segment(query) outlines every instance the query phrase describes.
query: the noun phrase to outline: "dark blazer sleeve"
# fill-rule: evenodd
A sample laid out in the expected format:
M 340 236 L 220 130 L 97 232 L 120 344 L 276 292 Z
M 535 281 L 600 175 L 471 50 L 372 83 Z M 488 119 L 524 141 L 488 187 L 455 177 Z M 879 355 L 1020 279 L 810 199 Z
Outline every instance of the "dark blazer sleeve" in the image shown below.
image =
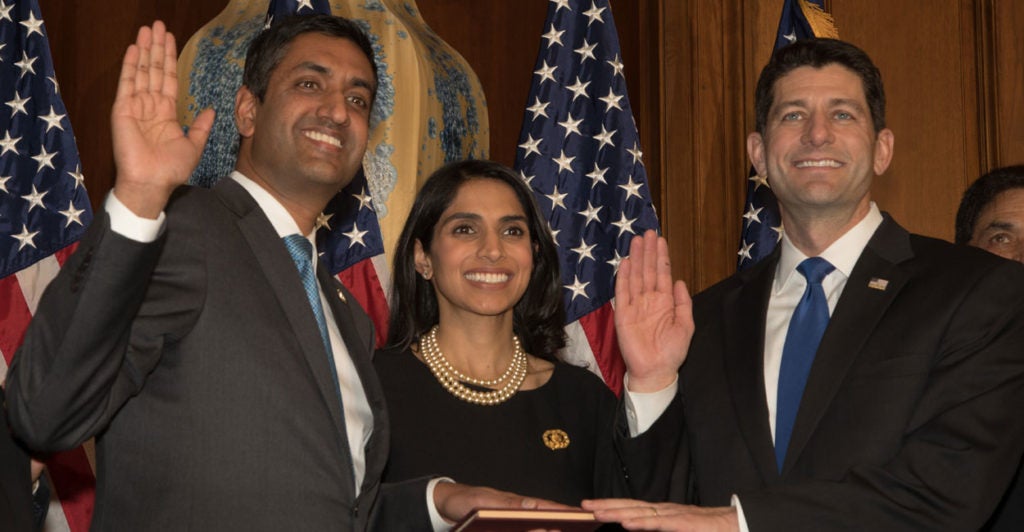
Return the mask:
M 163 249 L 163 236 L 153 243 L 138 243 L 112 232 L 107 214 L 100 213 L 85 234 L 77 249 L 45 291 L 21 347 L 15 356 L 8 374 L 7 404 L 10 423 L 15 433 L 32 449 L 49 452 L 73 448 L 102 430 L 124 402 L 140 389 L 147 375 L 157 363 L 164 337 L 144 334 L 136 319 L 151 284 L 153 273 Z M 186 277 L 194 281 L 202 272 L 194 269 L 183 275 L 175 274 L 173 267 L 164 274 L 166 291 L 183 303 L 194 298 L 181 280 Z M 168 312 L 176 320 L 186 316 L 180 312 Z M 162 291 L 156 288 L 150 296 Z
M 664 412 L 646 432 L 630 438 L 625 409 L 625 401 L 621 399 L 614 431 L 614 440 L 616 449 L 622 464 L 627 486 L 628 497 L 648 501 L 663 501 L 667 500 L 691 502 L 690 473 L 690 462 L 684 434 L 686 426 L 681 393 L 677 394 Z
M 1024 268 L 1005 260 L 977 280 L 968 290 L 958 290 L 950 294 L 964 294 L 949 320 L 935 324 L 941 329 L 936 345 L 919 345 L 920 351 L 933 359 L 898 447 L 887 463 L 854 466 L 838 481 L 808 480 L 738 493 L 750 530 L 976 530 L 983 524 L 1008 485 L 1024 449 L 1024 417 L 1018 413 L 1024 397 Z M 918 321 L 938 314 L 936 309 L 919 308 Z
M 374 506 L 370 520 L 370 530 L 388 531 L 392 530 L 423 531 L 433 531 L 427 507 L 426 490 L 430 479 L 422 478 L 393 483 L 385 483 L 381 485 L 377 502 Z

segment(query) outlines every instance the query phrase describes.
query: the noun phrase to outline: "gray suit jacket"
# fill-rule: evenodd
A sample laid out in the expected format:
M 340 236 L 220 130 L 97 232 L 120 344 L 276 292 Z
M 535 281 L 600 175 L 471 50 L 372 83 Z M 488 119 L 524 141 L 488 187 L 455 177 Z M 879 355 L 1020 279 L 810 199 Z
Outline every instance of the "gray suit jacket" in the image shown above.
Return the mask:
M 111 232 L 107 215 L 98 216 L 71 258 L 47 290 L 9 373 L 8 406 L 11 425 L 29 446 L 41 451 L 68 449 L 95 435 L 97 450 L 97 495 L 93 530 L 208 530 L 365 529 L 375 509 L 379 517 L 399 516 L 414 523 L 426 522 L 425 480 L 384 490 L 402 510 L 387 512 L 387 496 L 380 497 L 380 477 L 388 452 L 388 422 L 382 393 L 372 366 L 373 325 L 351 295 L 321 267 L 318 275 L 374 413 L 373 434 L 366 446 L 366 475 L 357 498 L 342 414 L 320 335 L 292 259 L 271 224 L 252 198 L 235 182 L 226 178 L 212 190 L 182 187 L 168 205 L 166 230 L 154 244 L 139 244 Z
M 1024 418 L 1018 413 L 1024 401 L 1024 267 L 985 252 L 911 234 L 886 217 L 859 259 L 838 302 L 813 363 L 782 472 L 776 466 L 766 404 L 763 371 L 765 316 L 778 254 L 708 289 L 695 298 L 696 333 L 680 375 L 680 396 L 649 432 L 625 446 L 646 496 L 713 506 L 729 505 L 731 495 L 738 495 L 751 530 L 976 530 L 986 521 L 1007 487 L 1024 450 Z M 636 452 L 635 446 L 655 439 L 659 447 L 653 455 Z

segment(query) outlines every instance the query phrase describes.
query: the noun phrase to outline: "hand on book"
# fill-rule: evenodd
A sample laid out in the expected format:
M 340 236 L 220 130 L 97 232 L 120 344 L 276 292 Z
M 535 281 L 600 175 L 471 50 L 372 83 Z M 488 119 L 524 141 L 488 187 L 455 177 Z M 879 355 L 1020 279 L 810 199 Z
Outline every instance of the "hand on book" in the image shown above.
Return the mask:
M 439 482 L 435 488 L 434 493 L 434 501 L 436 507 L 443 518 L 453 523 L 462 519 L 475 509 L 483 508 L 500 509 L 573 509 L 571 507 L 558 503 L 541 499 L 529 497 L 485 487 L 479 487 L 450 482 Z
M 591 511 L 599 522 L 619 522 L 626 530 L 687 531 L 739 532 L 739 526 L 736 508 L 730 507 L 702 507 L 670 503 L 654 503 L 636 500 L 622 499 L 602 499 L 598 500 L 583 500 L 582 505 L 583 509 Z

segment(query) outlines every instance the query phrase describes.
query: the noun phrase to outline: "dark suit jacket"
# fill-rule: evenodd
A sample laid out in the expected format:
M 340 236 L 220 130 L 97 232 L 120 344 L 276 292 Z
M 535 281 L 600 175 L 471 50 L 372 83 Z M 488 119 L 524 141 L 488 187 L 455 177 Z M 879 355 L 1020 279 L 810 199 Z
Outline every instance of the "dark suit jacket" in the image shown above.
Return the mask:
M 671 500 L 711 506 L 729 506 L 731 494 L 738 494 L 750 529 L 757 532 L 776 530 L 976 530 L 986 521 L 1009 483 L 1024 450 L 1024 314 L 1024 267 L 981 251 L 909 234 L 887 216 L 858 260 L 832 316 L 811 369 L 783 469 L 777 471 L 767 411 L 763 373 L 765 319 L 778 253 L 747 271 L 735 275 L 698 295 L 694 302 L 696 332 L 680 376 L 680 396 L 645 436 L 627 446 L 663 437 L 662 450 L 645 464 L 640 453 L 631 454 L 648 497 L 667 494 Z M 651 468 L 653 476 L 644 476 L 643 467 Z
M 213 191 L 183 186 L 168 205 L 166 230 L 154 244 L 140 244 L 111 232 L 107 215 L 98 216 L 75 252 L 48 288 L 9 372 L 8 407 L 12 427 L 29 446 L 42 451 L 68 449 L 96 435 L 97 459 L 97 499 L 93 519 L 94 530 L 350 530 L 366 528 L 378 497 L 389 437 L 384 399 L 372 366 L 372 324 L 350 294 L 321 267 L 318 276 L 367 395 L 374 415 L 373 434 L 366 447 L 366 475 L 357 498 L 341 410 L 320 335 L 293 261 L 266 216 L 247 192 L 233 180 L 223 179 Z M 379 513 L 383 518 L 396 514 L 415 523 L 426 519 L 425 480 L 387 490 L 403 511 Z
M 5 420 L 0 420 L 0 469 L 0 522 L 2 529 L 14 532 L 33 530 L 32 497 L 31 478 L 28 454 L 16 444 L 9 430 Z M 4 390 L 0 387 L 0 404 L 4 397 Z

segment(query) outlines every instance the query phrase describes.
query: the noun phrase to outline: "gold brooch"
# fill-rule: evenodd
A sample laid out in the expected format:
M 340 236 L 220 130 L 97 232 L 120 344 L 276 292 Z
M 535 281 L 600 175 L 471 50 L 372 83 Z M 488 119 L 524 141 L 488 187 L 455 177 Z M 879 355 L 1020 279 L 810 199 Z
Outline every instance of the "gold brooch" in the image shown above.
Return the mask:
M 567 433 L 560 429 L 551 429 L 545 431 L 542 436 L 544 443 L 549 449 L 554 450 L 564 449 L 568 447 L 570 443 L 570 439 Z

